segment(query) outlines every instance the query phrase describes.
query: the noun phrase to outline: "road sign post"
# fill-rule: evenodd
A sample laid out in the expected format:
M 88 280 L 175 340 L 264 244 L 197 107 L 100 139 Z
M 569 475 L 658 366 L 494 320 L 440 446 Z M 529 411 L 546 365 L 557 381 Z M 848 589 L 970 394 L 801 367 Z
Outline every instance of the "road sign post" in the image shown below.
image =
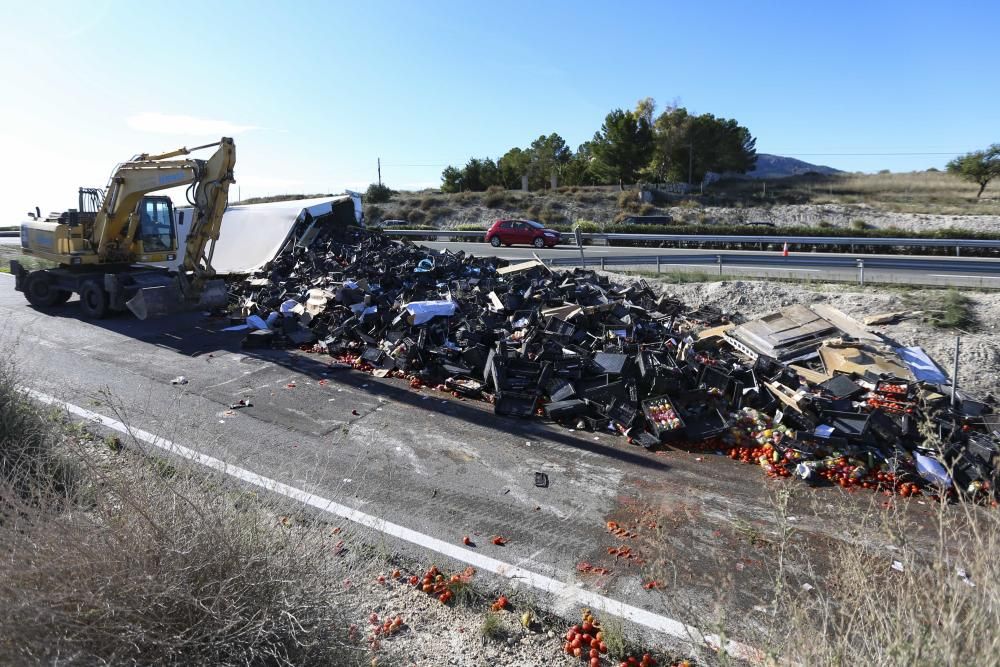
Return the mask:
M 580 253 L 581 261 L 581 266 L 586 267 L 586 261 L 584 255 L 582 234 L 580 229 L 578 225 L 573 229 L 576 242 Z

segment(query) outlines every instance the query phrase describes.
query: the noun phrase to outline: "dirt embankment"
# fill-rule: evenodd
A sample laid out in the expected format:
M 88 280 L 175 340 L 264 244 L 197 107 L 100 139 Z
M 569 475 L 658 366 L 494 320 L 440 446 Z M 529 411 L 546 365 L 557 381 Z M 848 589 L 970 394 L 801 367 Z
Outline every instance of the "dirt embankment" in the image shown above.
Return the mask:
M 631 203 L 623 206 L 618 192 L 611 190 L 581 190 L 577 192 L 533 193 L 514 192 L 445 194 L 434 191 L 398 193 L 390 202 L 369 209 L 368 218 L 373 221 L 381 219 L 404 219 L 411 223 L 450 228 L 466 225 L 488 226 L 493 220 L 504 218 L 530 218 L 549 224 L 570 224 L 586 220 L 601 225 L 611 224 L 625 214 L 668 215 L 679 224 L 742 224 L 754 222 L 768 222 L 780 227 L 815 227 L 818 234 L 824 229 L 839 228 L 859 230 L 894 228 L 910 232 L 957 229 L 973 232 L 1000 232 L 1000 215 L 964 215 L 894 211 L 888 208 L 869 204 L 817 203 L 786 205 L 734 206 L 704 206 L 693 198 L 679 205 Z

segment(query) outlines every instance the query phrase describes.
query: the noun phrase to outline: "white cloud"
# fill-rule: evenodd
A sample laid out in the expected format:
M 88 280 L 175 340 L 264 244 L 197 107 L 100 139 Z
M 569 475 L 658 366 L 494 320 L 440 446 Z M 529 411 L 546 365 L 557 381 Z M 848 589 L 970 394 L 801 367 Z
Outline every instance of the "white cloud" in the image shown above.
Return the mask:
M 200 136 L 230 136 L 260 128 L 252 125 L 239 125 L 228 121 L 204 119 L 191 116 L 165 114 L 154 112 L 144 112 L 127 117 L 127 124 L 133 129 L 146 132 L 162 134 Z

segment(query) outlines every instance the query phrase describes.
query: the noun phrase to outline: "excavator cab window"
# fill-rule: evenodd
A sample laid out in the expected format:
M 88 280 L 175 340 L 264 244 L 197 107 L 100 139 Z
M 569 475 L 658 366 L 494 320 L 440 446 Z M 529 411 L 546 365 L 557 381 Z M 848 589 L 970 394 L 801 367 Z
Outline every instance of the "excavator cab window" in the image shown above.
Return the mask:
M 139 233 L 143 246 L 143 252 L 156 252 L 176 250 L 176 238 L 172 218 L 172 203 L 168 197 L 145 197 L 140 204 L 139 210 L 140 218 L 140 228 Z

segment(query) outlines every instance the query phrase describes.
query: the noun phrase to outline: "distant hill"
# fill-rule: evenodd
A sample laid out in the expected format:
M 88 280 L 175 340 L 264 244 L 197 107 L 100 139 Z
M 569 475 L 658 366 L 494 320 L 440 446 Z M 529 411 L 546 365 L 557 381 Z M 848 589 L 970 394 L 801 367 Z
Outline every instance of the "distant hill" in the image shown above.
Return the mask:
M 808 172 L 813 172 L 825 175 L 841 173 L 841 171 L 827 166 L 817 165 L 793 158 L 767 154 L 758 154 L 757 158 L 756 169 L 744 175 L 749 178 L 779 178 L 804 174 Z

